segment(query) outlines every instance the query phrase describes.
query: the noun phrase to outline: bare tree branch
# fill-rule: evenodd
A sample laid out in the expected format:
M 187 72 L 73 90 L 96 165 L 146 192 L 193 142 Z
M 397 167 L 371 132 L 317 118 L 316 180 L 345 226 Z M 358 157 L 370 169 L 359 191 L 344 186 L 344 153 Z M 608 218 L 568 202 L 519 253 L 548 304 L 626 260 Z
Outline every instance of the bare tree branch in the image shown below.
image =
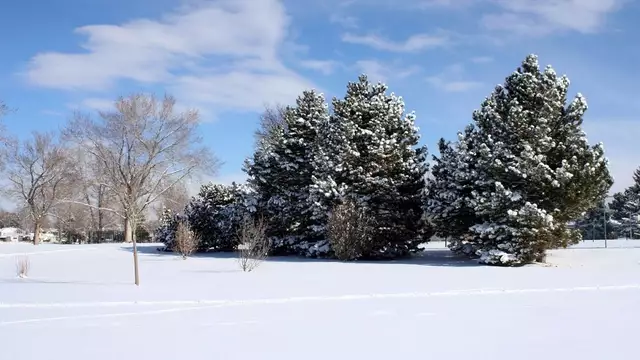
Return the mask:
M 255 138 L 257 142 L 261 140 L 269 137 L 273 130 L 286 126 L 285 120 L 285 116 L 287 107 L 283 105 L 278 104 L 274 106 L 265 106 L 265 108 L 259 119 L 259 126 L 255 133 Z

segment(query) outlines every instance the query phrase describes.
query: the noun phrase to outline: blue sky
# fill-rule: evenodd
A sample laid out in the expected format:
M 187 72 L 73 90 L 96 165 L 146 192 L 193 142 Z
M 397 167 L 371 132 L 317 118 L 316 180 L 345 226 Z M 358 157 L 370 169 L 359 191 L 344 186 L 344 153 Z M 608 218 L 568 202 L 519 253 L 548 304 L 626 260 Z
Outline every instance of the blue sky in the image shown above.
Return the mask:
M 346 83 L 364 72 L 374 80 L 384 80 L 396 94 L 403 95 L 409 110 L 416 110 L 424 141 L 432 151 L 440 136 L 450 139 L 470 121 L 472 112 L 493 87 L 514 70 L 528 53 L 538 53 L 542 65 L 552 64 L 558 73 L 567 74 L 572 82 L 571 91 L 584 93 L 591 107 L 584 125 L 592 142 L 603 141 L 616 179 L 615 191 L 628 186 L 633 170 L 640 165 L 640 147 L 634 142 L 640 132 L 638 92 L 640 49 L 636 44 L 639 31 L 640 3 L 632 0 L 312 0 L 305 1 L 255 0 L 205 1 L 134 0 L 27 0 L 7 2 L 0 13 L 0 31 L 4 37 L 0 68 L 0 98 L 17 111 L 4 118 L 6 127 L 13 133 L 23 137 L 33 130 L 54 130 L 62 126 L 74 110 L 92 111 L 108 108 L 117 96 L 138 92 L 172 93 L 183 107 L 196 107 L 203 112 L 202 136 L 224 163 L 215 181 L 243 180 L 242 161 L 251 153 L 258 114 L 265 104 L 290 103 L 304 88 L 317 88 L 329 97 L 343 95 Z

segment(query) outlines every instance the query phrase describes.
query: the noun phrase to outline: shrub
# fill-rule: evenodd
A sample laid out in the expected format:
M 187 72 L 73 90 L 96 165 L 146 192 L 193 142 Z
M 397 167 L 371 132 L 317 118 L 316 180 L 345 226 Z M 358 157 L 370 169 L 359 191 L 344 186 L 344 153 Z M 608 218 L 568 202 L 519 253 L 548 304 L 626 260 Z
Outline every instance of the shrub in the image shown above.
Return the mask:
M 209 183 L 202 186 L 198 195 L 191 200 L 186 209 L 186 215 L 192 230 L 200 237 L 199 250 L 204 251 L 235 251 L 237 244 L 235 240 L 236 234 L 245 215 L 250 212 L 245 205 L 249 190 L 246 186 L 234 183 L 230 185 L 226 185 Z
M 17 258 L 16 261 L 16 273 L 18 277 L 23 278 L 27 278 L 29 273 L 30 267 L 30 262 L 29 257 L 25 255 L 25 256 Z
M 363 209 L 358 208 L 353 201 L 348 201 L 334 207 L 328 218 L 327 231 L 327 235 L 332 249 L 337 259 L 347 261 L 359 259 L 369 254 L 371 250 L 372 220 Z
M 268 255 L 270 250 L 271 244 L 266 235 L 266 224 L 262 217 L 255 221 L 252 217 L 245 217 L 239 229 L 237 238 L 238 248 L 238 261 L 241 268 L 244 272 L 249 272 L 257 268 Z
M 196 251 L 198 247 L 198 239 L 197 237 L 185 221 L 179 221 L 176 227 L 175 237 L 173 244 L 173 251 L 181 255 L 185 259 Z

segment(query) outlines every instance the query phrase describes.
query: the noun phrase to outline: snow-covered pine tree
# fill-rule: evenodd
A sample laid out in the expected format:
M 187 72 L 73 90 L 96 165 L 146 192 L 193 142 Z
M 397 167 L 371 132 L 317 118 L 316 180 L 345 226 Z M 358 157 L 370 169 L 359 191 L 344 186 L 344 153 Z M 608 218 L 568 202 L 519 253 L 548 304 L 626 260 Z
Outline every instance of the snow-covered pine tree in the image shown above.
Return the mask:
M 244 197 L 246 193 L 245 185 L 234 183 L 229 185 L 210 183 L 202 185 L 197 196 L 191 199 L 185 210 L 185 215 L 191 229 L 199 239 L 199 251 L 234 251 L 237 247 L 236 237 L 242 218 Z
M 633 177 L 634 183 L 622 192 L 614 194 L 612 202 L 610 206 L 613 211 L 613 219 L 619 222 L 620 231 L 620 235 L 631 238 L 640 238 L 640 167 L 634 171 Z
M 163 208 L 158 228 L 154 232 L 153 241 L 163 243 L 165 251 L 172 251 L 173 242 L 175 239 L 175 234 L 177 229 L 177 225 L 181 218 L 178 214 L 173 213 L 169 208 Z
M 477 249 L 471 240 L 469 229 L 479 221 L 473 206 L 473 192 L 476 186 L 479 164 L 475 161 L 477 145 L 472 141 L 477 138 L 472 135 L 475 130 L 474 126 L 468 126 L 463 133 L 458 134 L 458 141 L 455 145 L 440 138 L 439 145 L 439 156 L 433 156 L 433 163 L 431 169 L 431 178 L 427 184 L 427 200 L 425 209 L 428 217 L 434 228 L 434 233 L 438 236 L 449 240 L 449 247 L 453 252 L 465 255 L 474 255 Z
M 315 172 L 311 200 L 314 205 L 315 229 L 322 233 L 326 225 L 328 210 L 346 198 L 353 200 L 371 216 L 375 224 L 370 244 L 358 258 L 386 258 L 403 256 L 418 250 L 418 245 L 430 237 L 423 216 L 422 205 L 425 186 L 425 175 L 428 169 L 426 162 L 427 148 L 418 146 L 419 136 L 414 113 L 405 114 L 405 105 L 401 97 L 387 93 L 387 86 L 381 83 L 371 84 L 363 74 L 356 82 L 348 83 L 346 96 L 342 99 L 333 99 L 333 113 L 328 122 L 322 125 L 319 145 L 314 162 Z M 327 256 L 329 249 L 325 240 L 309 250 L 311 255 Z
M 271 253 L 280 255 L 304 252 L 314 238 L 310 232 L 312 203 L 308 199 L 312 182 L 313 161 L 319 124 L 327 122 L 328 116 L 328 108 L 323 95 L 311 90 L 303 92 L 296 102 L 296 106 L 286 107 L 281 111 L 284 121 L 281 127 L 270 128 L 270 133 L 260 141 L 252 160 L 246 163 L 245 169 L 249 177 L 248 183 L 257 192 L 261 214 L 267 222 L 267 235 L 272 242 Z
M 580 230 L 582 239 L 585 240 L 589 239 L 594 240 L 605 239 L 605 232 L 607 239 L 617 239 L 619 236 L 619 232 L 621 229 L 621 223 L 613 219 L 614 212 L 605 202 L 603 198 L 598 202 L 597 206 L 589 210 L 580 218 L 575 223 L 575 227 Z
M 285 236 L 273 244 L 274 252 L 288 253 L 286 252 L 303 253 L 317 240 L 311 230 L 313 202 L 309 202 L 310 188 L 314 171 L 313 162 L 315 152 L 319 126 L 328 122 L 329 116 L 328 107 L 323 94 L 311 90 L 303 92 L 297 99 L 295 106 L 287 108 L 283 113 L 285 130 L 281 142 L 273 149 L 278 161 L 278 172 L 280 180 L 275 185 L 274 193 L 282 200 L 279 213 L 280 223 L 284 225 Z
M 602 145 L 590 146 L 582 129 L 582 118 L 587 108 L 586 100 L 579 94 L 567 105 L 568 78 L 558 76 L 550 66 L 540 72 L 537 55 L 530 55 L 522 63 L 521 67 L 506 79 L 504 85 L 499 85 L 473 114 L 474 124 L 459 139 L 452 151 L 463 149 L 461 154 L 451 155 L 459 161 L 473 164 L 457 168 L 461 173 L 453 177 L 473 182 L 473 187 L 466 206 L 473 209 L 475 223 L 452 243 L 459 246 L 461 240 L 478 255 L 483 263 L 501 265 L 517 265 L 543 260 L 547 249 L 567 245 L 580 239 L 579 231 L 570 229 L 568 224 L 578 218 L 606 194 L 612 183 Z M 429 213 L 442 224 L 446 221 L 468 225 L 467 214 L 464 220 L 455 208 L 442 208 L 442 202 L 430 192 Z M 445 215 L 435 214 L 440 209 Z
M 253 156 L 246 160 L 243 169 L 247 176 L 247 184 L 255 195 L 256 216 L 263 218 L 265 222 L 266 230 L 266 235 L 273 243 L 277 243 L 287 236 L 286 225 L 282 220 L 281 214 L 284 201 L 279 194 L 279 182 L 283 180 L 284 175 L 280 160 L 277 153 L 283 147 L 285 127 L 276 124 L 265 129 L 265 134 L 259 138 Z M 287 107 L 285 111 L 291 111 Z

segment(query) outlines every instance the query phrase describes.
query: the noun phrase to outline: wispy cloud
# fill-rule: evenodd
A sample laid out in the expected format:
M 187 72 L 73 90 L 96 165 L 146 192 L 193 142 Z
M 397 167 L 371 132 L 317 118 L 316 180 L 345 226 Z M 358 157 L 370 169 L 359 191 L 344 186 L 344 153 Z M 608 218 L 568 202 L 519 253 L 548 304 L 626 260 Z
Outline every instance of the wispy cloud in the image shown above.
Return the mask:
M 391 80 L 403 79 L 420 72 L 422 70 L 417 66 L 408 66 L 397 63 L 383 63 L 377 60 L 360 60 L 355 63 L 355 67 L 359 72 L 367 75 L 370 81 L 375 82 L 381 81 L 382 82 L 387 82 Z
M 489 63 L 494 61 L 495 60 L 491 57 L 487 56 L 478 56 L 470 59 L 471 62 L 479 64 L 485 63 Z
M 584 33 L 592 33 L 602 30 L 608 15 L 619 9 L 625 0 L 583 0 L 579 1 L 573 0 L 491 0 L 503 10 L 499 13 L 483 16 L 482 24 L 493 30 L 511 30 L 526 34 L 547 34 L 559 30 L 569 30 Z
M 343 14 L 335 13 L 331 15 L 329 19 L 331 23 L 335 23 L 340 25 L 346 28 L 350 28 L 353 29 L 358 28 L 358 23 L 359 23 L 358 19 L 354 16 L 345 15 Z
M 348 33 L 343 35 L 342 39 L 344 42 L 368 46 L 378 50 L 403 53 L 416 52 L 434 48 L 442 47 L 450 43 L 451 39 L 447 35 L 431 34 L 419 34 L 413 35 L 403 41 L 394 41 L 375 35 L 357 35 Z
M 447 66 L 441 73 L 427 77 L 426 80 L 429 84 L 442 91 L 447 92 L 464 92 L 475 89 L 484 85 L 482 82 L 464 79 L 464 65 L 459 63 L 458 63 Z
M 341 66 L 339 62 L 332 60 L 304 60 L 300 62 L 301 66 L 305 68 L 318 71 L 326 75 L 333 73 L 337 68 Z
M 122 80 L 151 86 L 160 85 L 173 91 L 178 98 L 196 99 L 201 106 L 214 106 L 223 109 L 259 110 L 267 102 L 289 102 L 304 88 L 313 87 L 312 83 L 285 66 L 278 57 L 279 49 L 286 44 L 290 21 L 281 2 L 277 0 L 236 0 L 211 2 L 197 1 L 190 6 L 165 15 L 161 20 L 140 19 L 117 25 L 88 25 L 76 29 L 76 33 L 88 38 L 82 45 L 84 51 L 72 53 L 50 52 L 38 54 L 30 60 L 25 76 L 32 85 L 65 90 L 81 90 L 110 96 Z

